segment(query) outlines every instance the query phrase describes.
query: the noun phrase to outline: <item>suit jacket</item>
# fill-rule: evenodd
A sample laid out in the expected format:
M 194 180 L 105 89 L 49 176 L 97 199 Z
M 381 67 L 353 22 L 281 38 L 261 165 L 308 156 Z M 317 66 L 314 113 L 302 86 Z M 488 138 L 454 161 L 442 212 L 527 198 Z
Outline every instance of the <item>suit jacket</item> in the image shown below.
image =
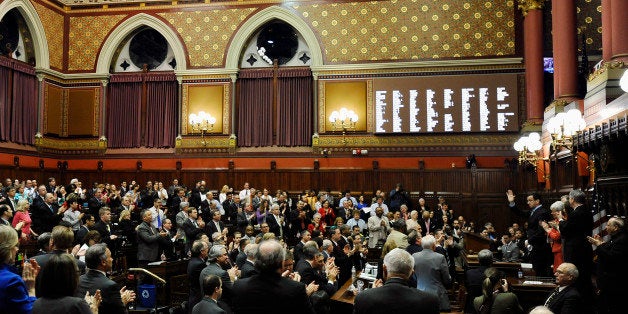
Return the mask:
M 194 306 L 192 311 L 190 312 L 193 314 L 222 314 L 227 313 L 221 308 L 220 308 L 216 301 L 208 297 L 204 297 L 199 303 Z
M 519 304 L 517 297 L 514 293 L 508 292 L 500 293 L 496 295 L 490 311 L 491 314 L 519 314 L 523 313 L 523 310 Z M 474 298 L 474 306 L 476 313 L 480 313 L 479 309 L 484 301 L 484 296 Z
M 284 228 L 277 220 L 274 215 L 270 214 L 269 213 L 266 217 L 266 223 L 267 223 L 269 227 L 269 231 L 275 234 L 275 235 L 279 240 L 281 237 L 283 233 L 284 235 Z
M 32 228 L 34 230 L 39 234 L 46 232 L 50 232 L 54 226 L 58 225 L 62 218 L 63 218 L 63 214 L 58 215 L 58 208 L 53 204 L 49 207 L 47 203 L 43 202 L 40 202 L 36 205 L 31 206 Z M 35 198 L 39 200 L 39 197 Z M 35 204 L 35 201 L 32 202 Z
M 307 285 L 314 281 L 319 286 L 319 290 L 324 290 L 331 297 L 337 290 L 337 284 L 333 284 L 329 283 L 323 272 L 318 270 L 314 269 L 308 261 L 302 258 L 297 264 L 295 270 L 297 272 L 301 275 L 301 282 Z
M 314 313 L 305 290 L 305 286 L 303 283 L 294 281 L 288 278 L 281 277 L 278 273 L 261 273 L 248 278 L 238 280 L 233 286 L 234 299 L 238 300 L 233 307 L 235 313 L 242 314 L 277 313 L 293 313 L 314 314 Z M 269 302 L 272 300 L 281 300 L 281 302 Z
M 227 271 L 223 270 L 221 266 L 214 262 L 213 262 L 204 267 L 199 276 L 199 283 L 202 283 L 204 278 L 210 275 L 215 275 L 221 278 L 223 291 L 222 296 L 220 299 L 226 303 L 231 306 L 231 300 L 233 300 L 233 294 L 232 289 L 234 284 L 231 280 Z M 201 295 L 205 295 L 201 284 Z
M 598 276 L 597 280 L 598 286 L 602 293 L 606 295 L 610 294 L 614 296 L 625 296 L 628 289 L 625 284 L 628 280 L 628 269 L 626 265 L 628 262 L 628 234 L 621 231 L 611 236 L 610 240 L 597 247 L 596 251 L 598 258 Z
M 192 257 L 188 263 L 187 271 L 189 284 L 189 290 L 188 307 L 189 309 L 188 314 L 194 306 L 199 302 L 200 302 L 203 296 L 201 290 L 201 284 L 199 280 L 201 272 L 205 267 L 207 263 L 199 257 Z
M 213 233 L 218 232 L 219 232 L 217 228 L 213 219 L 206 222 L 205 229 L 205 231 L 208 236 L 210 239 L 211 241 Z M 218 223 L 220 227 L 220 231 L 221 233 L 223 229 L 224 231 L 225 226 L 223 222 L 221 221 L 218 222 Z
M 101 291 L 102 301 L 99 307 L 99 313 L 110 313 L 114 314 L 118 313 L 122 314 L 125 313 L 125 308 L 122 302 L 121 296 L 119 291 L 120 289 L 116 283 L 99 271 L 90 269 L 87 273 L 81 276 L 77 290 L 75 294 L 76 297 L 84 297 L 87 291 L 93 296 L 97 289 Z
M 81 225 L 81 226 L 76 233 L 74 241 L 75 239 L 75 244 L 83 244 L 83 240 L 86 234 L 90 231 L 85 225 Z
M 203 233 L 203 229 L 200 228 L 194 225 L 194 223 L 188 218 L 183 224 L 182 228 L 185 234 L 188 244 L 188 249 L 200 233 Z
M 137 227 L 138 247 L 138 261 L 146 261 L 153 262 L 159 260 L 159 241 L 160 235 L 157 229 L 153 227 L 150 223 L 143 222 Z
M 113 251 L 113 245 L 111 238 L 110 239 L 111 234 L 110 230 L 107 229 L 107 224 L 102 221 L 98 221 L 94 226 L 94 230 L 98 231 L 101 237 L 103 243 L 106 243 L 109 249 Z M 110 229 L 112 229 L 112 225 L 109 225 Z
M 435 314 L 439 313 L 439 301 L 436 296 L 407 286 L 407 282 L 400 278 L 389 278 L 382 287 L 367 290 L 360 293 L 355 297 L 354 308 L 354 314 L 390 314 L 388 313 L 403 314 L 418 313 Z
M 547 246 L 547 238 L 546 234 L 544 230 L 539 224 L 540 221 L 549 221 L 553 220 L 551 216 L 550 211 L 543 207 L 539 207 L 534 210 L 526 210 L 524 211 L 519 209 L 515 206 L 511 206 L 510 208 L 521 215 L 528 217 L 528 224 L 527 235 L 528 243 L 534 247 Z
M 430 249 L 423 249 L 422 251 L 412 255 L 415 261 L 414 271 L 417 275 L 417 289 L 437 295 L 440 301 L 440 311 L 448 311 L 450 308 L 449 298 L 445 287 L 450 285 L 451 279 L 446 259 L 444 255 L 437 253 Z
M 240 269 L 241 273 L 240 275 L 240 279 L 247 278 L 257 274 L 258 272 L 255 268 L 253 263 L 252 263 L 248 260 L 246 260 Z
M 96 221 L 100 221 L 100 217 L 99 212 L 100 208 L 104 206 L 104 205 L 101 200 L 96 198 L 97 197 L 91 197 L 88 201 L 88 212 L 92 215 L 93 215 Z
M 592 250 L 591 246 L 588 242 L 586 237 L 591 236 L 593 228 L 593 218 L 590 210 L 589 210 L 583 205 L 582 205 L 575 208 L 569 215 L 568 219 L 564 220 L 559 223 L 560 229 L 560 235 L 562 239 L 563 258 L 564 262 L 574 263 L 578 268 L 578 270 L 582 270 L 584 262 L 590 264 L 592 259 Z M 591 265 L 587 265 L 589 270 Z
M 70 296 L 65 296 L 60 298 L 55 299 L 47 298 L 39 298 L 34 302 L 32 310 L 32 314 L 55 313 L 65 313 L 69 314 L 78 313 L 91 313 L 91 310 L 89 306 L 86 301 L 82 298 Z
M 566 287 L 561 291 L 552 296 L 553 293 L 549 295 L 547 300 L 546 306 L 555 314 L 573 314 L 582 313 L 583 308 L 581 302 L 580 303 L 581 298 L 576 288 L 570 285 Z
M 422 236 L 426 236 L 428 230 L 426 221 L 421 218 L 421 219 L 418 220 L 418 223 L 421 228 L 421 230 Z M 429 231 L 430 233 L 434 233 L 436 229 L 436 222 L 434 219 L 430 219 L 429 222 Z
M 465 276 L 466 276 L 467 298 L 467 304 L 465 304 L 465 310 L 468 312 L 472 312 L 473 302 L 475 298 L 482 295 L 482 283 L 485 278 L 484 272 L 488 267 L 484 266 L 480 266 L 476 268 L 471 268 L 467 270 Z

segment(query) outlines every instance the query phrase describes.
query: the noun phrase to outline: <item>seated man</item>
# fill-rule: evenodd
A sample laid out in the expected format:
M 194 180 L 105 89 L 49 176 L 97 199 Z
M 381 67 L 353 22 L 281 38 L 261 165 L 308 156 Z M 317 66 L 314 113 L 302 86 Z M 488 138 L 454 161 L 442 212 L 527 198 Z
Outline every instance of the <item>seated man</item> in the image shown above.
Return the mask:
M 511 238 L 509 233 L 505 233 L 502 237 L 501 241 L 502 245 L 498 248 L 502 254 L 502 261 L 507 262 L 516 262 L 520 261 L 521 253 L 515 241 Z
M 383 277 L 386 281 L 384 285 L 380 279 L 373 284 L 374 289 L 369 289 L 358 294 L 355 299 L 354 308 L 354 314 L 371 313 L 393 313 L 397 314 L 412 313 L 439 313 L 439 300 L 435 295 L 416 289 L 407 286 L 407 281 L 412 273 L 414 266 L 414 260 L 410 254 L 399 248 L 395 248 L 384 257 L 383 266 Z
M 544 305 L 548 307 L 553 313 L 559 314 L 584 313 L 580 295 L 574 285 L 579 275 L 578 270 L 574 264 L 568 263 L 562 263 L 557 269 L 555 273 L 556 279 L 556 283 L 558 287 L 547 299 Z

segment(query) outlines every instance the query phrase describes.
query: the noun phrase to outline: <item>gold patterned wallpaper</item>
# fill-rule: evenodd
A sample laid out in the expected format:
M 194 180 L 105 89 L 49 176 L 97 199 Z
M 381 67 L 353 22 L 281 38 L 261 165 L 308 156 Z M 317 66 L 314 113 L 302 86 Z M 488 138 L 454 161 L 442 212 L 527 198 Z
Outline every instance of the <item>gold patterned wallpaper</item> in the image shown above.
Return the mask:
M 123 19 L 126 15 L 100 15 L 96 16 L 70 16 L 70 29 L 68 35 L 69 39 L 68 62 L 68 70 L 72 71 L 89 70 L 93 70 L 96 65 L 97 56 L 100 48 L 106 37 L 118 22 Z
M 257 8 L 242 8 L 240 9 L 217 10 L 169 13 L 160 13 L 158 14 L 168 21 L 177 31 L 183 39 L 187 49 L 189 57 L 189 66 L 194 67 L 219 67 L 224 65 L 224 58 L 228 48 L 229 41 L 240 25 Z
M 602 12 L 601 4 L 601 0 L 577 0 L 577 10 L 578 35 L 582 36 L 582 32 L 584 32 L 587 51 L 590 54 L 599 54 L 602 50 L 602 41 L 601 10 Z M 577 47 L 582 48 L 581 37 L 578 38 L 579 43 Z
M 514 1 L 449 0 L 429 1 L 407 0 L 392 0 L 388 1 L 320 4 L 303 5 L 293 4 L 292 8 L 310 25 L 319 38 L 327 63 L 343 63 L 364 61 L 433 59 L 442 58 L 460 58 L 511 55 L 515 54 L 515 44 Z
M 34 1 L 32 3 L 41 21 L 44 26 L 46 39 L 48 44 L 50 66 L 54 68 L 61 69 L 63 68 L 63 41 L 64 17 L 60 14 Z

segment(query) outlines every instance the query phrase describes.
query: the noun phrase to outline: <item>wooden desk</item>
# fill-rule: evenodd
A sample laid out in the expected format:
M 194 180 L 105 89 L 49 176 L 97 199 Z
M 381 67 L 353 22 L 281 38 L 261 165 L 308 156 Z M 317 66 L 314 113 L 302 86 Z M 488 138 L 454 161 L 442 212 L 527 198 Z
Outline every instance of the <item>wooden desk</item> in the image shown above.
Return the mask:
M 172 301 L 177 301 L 172 298 L 171 289 L 171 282 L 173 277 L 184 274 L 187 274 L 187 267 L 189 259 L 182 260 L 170 262 L 165 262 L 158 265 L 153 265 L 147 266 L 147 270 L 167 281 L 165 285 L 157 284 L 157 305 L 171 305 Z
M 543 305 L 550 294 L 557 286 L 555 283 L 532 284 L 524 284 L 525 278 L 523 279 L 508 277 L 507 280 L 509 284 L 509 290 L 517 295 L 519 302 L 524 310 L 526 312 L 538 305 Z
M 353 292 L 349 291 L 349 288 L 352 284 L 352 279 L 348 279 L 346 283 L 337 290 L 331 298 L 331 300 L 352 305 L 354 304 L 355 294 L 354 296 Z
M 490 240 L 482 237 L 479 233 L 464 233 L 464 248 L 467 254 L 477 254 L 480 250 L 485 249 L 490 249 Z

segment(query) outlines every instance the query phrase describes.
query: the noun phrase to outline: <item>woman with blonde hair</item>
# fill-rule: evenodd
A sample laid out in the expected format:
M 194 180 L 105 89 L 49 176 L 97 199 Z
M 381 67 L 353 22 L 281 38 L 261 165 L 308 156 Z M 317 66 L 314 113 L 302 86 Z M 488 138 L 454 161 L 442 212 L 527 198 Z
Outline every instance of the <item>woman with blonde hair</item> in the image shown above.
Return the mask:
M 222 204 L 225 200 L 226 202 L 227 197 L 227 193 L 231 192 L 233 190 L 227 185 L 223 185 L 223 186 L 219 194 L 219 202 Z
M 12 227 L 4 225 L 0 225 L 0 308 L 3 312 L 10 313 L 30 313 L 33 305 L 36 299 L 35 294 L 35 280 L 39 271 L 39 267 L 36 261 L 25 261 L 22 276 L 17 275 L 15 267 L 13 265 L 17 253 L 19 249 L 19 244 L 16 231 Z
M 29 209 L 30 205 L 28 200 L 24 199 L 18 201 L 15 214 L 11 225 L 15 228 L 18 223 L 22 222 L 21 235 L 21 242 L 27 241 L 31 236 L 37 237 L 39 235 L 33 231 L 31 227 L 32 221 L 29 213 Z

